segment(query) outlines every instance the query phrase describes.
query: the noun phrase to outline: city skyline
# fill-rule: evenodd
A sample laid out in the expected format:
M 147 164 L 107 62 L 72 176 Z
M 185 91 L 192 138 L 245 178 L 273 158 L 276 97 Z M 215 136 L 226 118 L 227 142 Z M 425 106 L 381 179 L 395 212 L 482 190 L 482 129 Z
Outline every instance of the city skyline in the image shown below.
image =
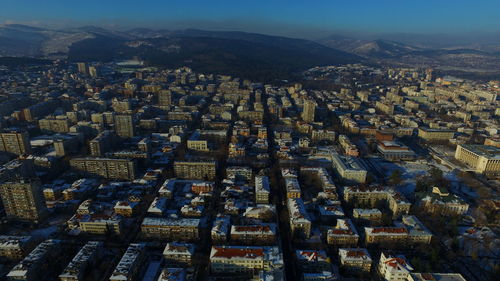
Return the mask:
M 241 281 L 494 281 L 500 274 L 500 41 L 499 0 L 469 1 L 324 0 L 308 1 L 148 0 L 140 1 L 3 0 L 0 9 L 0 281 Z

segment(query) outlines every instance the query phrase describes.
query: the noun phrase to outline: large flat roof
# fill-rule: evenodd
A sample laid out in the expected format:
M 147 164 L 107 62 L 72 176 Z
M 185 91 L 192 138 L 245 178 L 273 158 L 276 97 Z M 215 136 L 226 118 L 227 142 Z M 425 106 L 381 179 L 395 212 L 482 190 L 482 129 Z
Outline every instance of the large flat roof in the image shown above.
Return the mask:
M 500 158 L 500 148 L 492 146 L 484 145 L 463 144 L 462 147 L 478 155 L 491 159 L 499 160 Z

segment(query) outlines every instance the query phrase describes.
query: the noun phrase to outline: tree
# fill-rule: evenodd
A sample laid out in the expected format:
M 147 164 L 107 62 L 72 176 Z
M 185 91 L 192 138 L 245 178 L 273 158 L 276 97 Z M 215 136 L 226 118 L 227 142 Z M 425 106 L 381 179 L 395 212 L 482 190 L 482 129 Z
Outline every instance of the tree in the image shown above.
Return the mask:
M 448 230 L 448 234 L 452 237 L 457 237 L 459 233 L 458 230 L 458 222 L 457 218 L 453 218 L 447 222 L 446 226 Z
M 373 183 L 375 180 L 375 179 L 371 173 L 370 172 L 367 176 L 366 181 L 367 184 Z
M 452 240 L 451 244 L 451 248 L 454 253 L 458 253 L 460 248 L 459 247 L 459 241 L 457 237 L 454 237 Z
M 402 174 L 400 170 L 396 169 L 397 170 L 393 170 L 390 176 L 390 178 L 389 180 L 392 185 L 399 185 L 402 181 Z
M 433 182 L 434 183 L 438 183 L 442 181 L 443 179 L 443 174 L 442 170 L 439 169 L 435 167 L 432 167 L 429 171 L 429 173 Z
M 420 180 L 417 180 L 416 185 L 415 192 L 427 192 L 429 190 L 430 186 L 429 182 L 426 181 L 422 179 L 418 179 Z
M 435 265 L 439 265 L 438 264 L 441 259 L 440 253 L 438 248 L 433 247 L 430 251 L 430 260 L 431 264 Z

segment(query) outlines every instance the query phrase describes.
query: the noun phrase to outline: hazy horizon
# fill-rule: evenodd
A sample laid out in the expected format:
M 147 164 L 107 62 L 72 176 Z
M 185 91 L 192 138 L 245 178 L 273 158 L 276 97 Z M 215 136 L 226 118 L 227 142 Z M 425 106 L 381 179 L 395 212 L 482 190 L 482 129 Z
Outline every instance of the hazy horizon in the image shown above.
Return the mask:
M 95 0 L 73 3 L 61 0 L 35 1 L 21 1 L 4 0 L 0 14 L 0 24 L 21 24 L 59 29 L 91 25 L 111 29 L 124 30 L 134 28 L 144 28 L 177 30 L 190 28 L 219 31 L 240 31 L 309 39 L 318 39 L 332 34 L 349 35 L 358 38 L 371 38 L 378 35 L 397 34 L 473 36 L 500 32 L 500 22 L 496 14 L 500 7 L 500 1 L 468 1 L 464 0 L 452 1 L 446 0 L 438 2 L 427 0 L 416 3 L 402 3 L 394 1 L 349 1 L 317 1 L 313 4 L 300 1 L 254 1 L 250 3 L 234 3 L 234 1 L 221 0 L 208 3 L 200 0 L 186 1 L 164 1 L 148 0 L 139 2 L 126 0 L 122 1 L 109 0 L 103 3 Z

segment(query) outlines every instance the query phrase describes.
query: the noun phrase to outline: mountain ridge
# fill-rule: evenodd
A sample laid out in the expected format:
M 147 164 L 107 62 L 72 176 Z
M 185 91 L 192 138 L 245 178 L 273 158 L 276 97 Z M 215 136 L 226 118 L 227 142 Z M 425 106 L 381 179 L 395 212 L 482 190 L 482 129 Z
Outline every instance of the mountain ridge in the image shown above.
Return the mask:
M 480 44 L 440 47 L 432 47 L 421 40 L 435 37 L 422 37 L 419 44 L 407 44 L 413 40 L 409 34 L 396 34 L 394 38 L 403 38 L 403 41 L 391 40 L 388 34 L 375 39 L 357 38 L 338 34 L 334 34 L 315 41 L 304 39 L 237 31 L 211 31 L 196 29 L 173 30 L 163 29 L 135 28 L 121 31 L 95 26 L 85 26 L 62 29 L 53 29 L 14 24 L 0 25 L 0 57 L 29 57 L 45 59 L 68 59 L 72 61 L 106 61 L 138 57 L 146 61 L 151 65 L 168 66 L 176 66 L 182 63 L 207 70 L 230 71 L 234 68 L 234 73 L 249 73 L 244 68 L 259 70 L 257 64 L 273 69 L 282 76 L 287 72 L 298 72 L 314 66 L 335 65 L 360 62 L 393 66 L 410 67 L 456 68 L 465 71 L 469 69 L 491 70 L 498 71 L 500 63 L 500 45 L 492 44 L 484 45 Z
M 456 68 L 464 71 L 480 69 L 486 71 L 500 71 L 500 45 L 491 45 L 461 46 L 435 47 L 423 44 L 413 45 L 396 41 L 384 39 L 358 39 L 342 35 L 332 34 L 333 35 L 317 40 L 319 43 L 361 56 L 368 60 L 387 65 L 394 66 L 409 67 Z

